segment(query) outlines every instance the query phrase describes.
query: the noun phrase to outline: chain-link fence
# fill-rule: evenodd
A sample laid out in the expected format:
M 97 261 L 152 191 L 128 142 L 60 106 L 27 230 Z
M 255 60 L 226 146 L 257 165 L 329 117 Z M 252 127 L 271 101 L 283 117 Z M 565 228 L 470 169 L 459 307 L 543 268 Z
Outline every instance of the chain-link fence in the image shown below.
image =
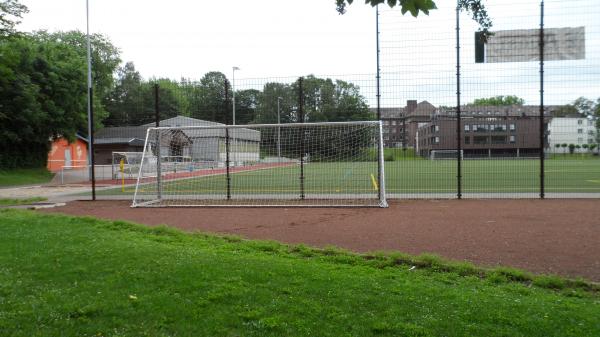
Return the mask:
M 600 103 L 600 37 L 599 8 L 590 0 L 552 1 L 486 2 L 493 21 L 492 35 L 486 40 L 479 34 L 476 23 L 449 3 L 439 2 L 435 15 L 416 19 L 401 15 L 398 10 L 379 9 L 380 72 L 371 74 L 319 75 L 302 76 L 302 88 L 298 86 L 300 76 L 233 79 L 219 72 L 208 73 L 199 81 L 155 79 L 146 82 L 122 76 L 113 95 L 104 103 L 109 113 L 102 129 L 95 132 L 95 168 L 111 173 L 100 175 L 97 182 L 100 187 L 99 196 L 130 199 L 135 181 L 136 154 L 143 150 L 147 127 L 153 126 L 187 126 L 217 123 L 236 125 L 373 120 L 382 120 L 387 194 L 390 198 L 492 198 L 600 197 L 600 159 L 598 155 Z M 183 153 L 175 151 L 161 154 L 174 163 L 173 170 L 187 170 L 194 159 Z

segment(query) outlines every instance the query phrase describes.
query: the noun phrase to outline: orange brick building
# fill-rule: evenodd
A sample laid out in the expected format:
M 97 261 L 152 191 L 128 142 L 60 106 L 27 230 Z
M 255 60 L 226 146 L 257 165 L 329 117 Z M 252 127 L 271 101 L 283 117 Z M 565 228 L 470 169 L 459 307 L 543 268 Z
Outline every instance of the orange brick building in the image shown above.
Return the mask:
M 69 169 L 83 169 L 87 168 L 88 154 L 88 147 L 87 139 L 77 136 L 76 140 L 70 144 L 66 138 L 62 137 L 55 139 L 52 143 L 51 149 L 48 155 L 48 160 L 47 167 L 50 172 L 57 172 L 64 168 Z

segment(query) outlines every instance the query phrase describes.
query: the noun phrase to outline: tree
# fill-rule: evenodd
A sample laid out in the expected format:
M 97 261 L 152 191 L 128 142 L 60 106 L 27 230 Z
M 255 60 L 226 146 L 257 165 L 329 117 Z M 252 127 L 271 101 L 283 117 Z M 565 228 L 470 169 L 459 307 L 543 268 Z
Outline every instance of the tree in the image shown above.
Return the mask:
M 566 157 L 566 149 L 568 146 L 568 144 L 564 143 L 562 143 L 561 146 L 564 150 L 564 154 Z
M 230 111 L 231 104 L 227 103 L 227 109 L 225 109 L 225 84 L 227 80 L 226 76 L 222 73 L 213 71 L 205 74 L 200 81 L 200 85 L 198 89 L 197 94 L 192 104 L 192 108 L 194 111 L 193 117 L 196 118 L 228 124 L 232 124 L 232 108 Z M 228 101 L 231 100 L 231 83 L 227 86 L 229 87 Z
M 0 42 L 0 53 L 3 57 L 0 67 L 0 167 L 36 167 L 45 166 L 49 147 L 49 139 L 60 135 L 73 140 L 78 132 L 86 129 L 85 60 L 77 56 L 77 51 L 65 44 L 53 41 L 41 41 L 28 36 L 21 36 Z
M 429 11 L 437 9 L 435 2 L 431 0 L 365 0 L 365 3 L 374 6 L 381 4 L 386 3 L 392 8 L 396 6 L 400 8 L 402 14 L 409 12 L 416 18 L 421 12 L 426 15 L 429 15 Z M 492 34 L 488 31 L 492 26 L 492 22 L 484 5 L 482 0 L 458 0 L 458 8 L 471 14 L 473 19 L 480 25 L 481 36 L 484 41 Z M 354 0 L 336 0 L 336 8 L 338 13 L 343 14 L 346 12 L 346 7 L 354 2 Z
M 280 123 L 290 123 L 298 121 L 296 112 L 297 102 L 297 92 L 293 90 L 292 85 L 276 82 L 269 82 L 264 85 L 259 100 L 255 118 L 255 122 L 260 123 L 277 123 L 278 103 L 279 102 Z
M 584 97 L 578 97 L 573 103 L 573 105 L 581 115 L 588 116 L 590 116 L 594 114 L 595 107 L 595 103 L 592 101 Z
M 576 146 L 575 144 L 570 144 L 568 145 L 569 153 L 572 155 L 574 153 Z
M 561 117 L 574 116 L 579 115 L 579 111 L 578 110 L 574 105 L 570 104 L 566 104 L 561 106 L 555 110 L 553 112 L 553 117 Z
M 111 42 L 108 38 L 100 34 L 90 34 L 92 70 L 92 76 L 94 99 L 94 118 L 97 128 L 102 127 L 102 121 L 108 116 L 108 112 L 105 110 L 103 102 L 113 89 L 114 81 L 114 76 L 121 62 L 120 55 L 120 50 L 115 46 Z M 85 33 L 78 31 L 57 32 L 49 33 L 45 31 L 37 31 L 31 37 L 42 43 L 57 43 L 69 48 L 74 52 L 73 56 L 83 63 L 82 68 L 84 72 L 84 76 L 81 80 L 86 83 L 87 38 Z M 81 94 L 85 97 L 87 90 L 85 87 Z M 87 135 L 87 128 L 80 131 Z
M 370 120 L 374 118 L 373 114 L 369 110 L 365 99 L 360 93 L 360 88 L 354 84 L 340 80 L 333 80 L 329 78 L 324 79 L 309 75 L 304 78 L 303 82 L 305 122 L 334 122 L 339 121 Z M 294 92 L 297 92 L 297 83 L 292 85 Z
M 499 95 L 501 96 L 495 96 L 495 97 L 475 99 L 473 103 L 468 104 L 474 106 L 501 106 L 520 105 L 524 105 L 525 102 L 524 99 L 512 95 L 506 96 Z
M 114 126 L 137 125 L 135 121 L 140 120 L 141 116 L 153 111 L 152 107 L 145 107 L 144 103 L 142 83 L 142 78 L 139 72 L 135 70 L 134 62 L 127 62 L 124 66 L 119 68 L 117 74 L 116 84 L 114 88 L 104 99 L 104 104 L 108 112 L 108 116 L 104 123 L 107 126 Z
M 28 13 L 28 8 L 24 5 L 19 3 L 18 0 L 0 0 L 0 37 L 3 37 L 15 34 L 15 26 L 20 23 L 20 19 L 22 18 L 23 14 Z
M 251 89 L 236 91 L 236 124 L 248 124 L 254 121 L 256 118 L 257 109 L 259 104 L 261 93 L 259 90 Z

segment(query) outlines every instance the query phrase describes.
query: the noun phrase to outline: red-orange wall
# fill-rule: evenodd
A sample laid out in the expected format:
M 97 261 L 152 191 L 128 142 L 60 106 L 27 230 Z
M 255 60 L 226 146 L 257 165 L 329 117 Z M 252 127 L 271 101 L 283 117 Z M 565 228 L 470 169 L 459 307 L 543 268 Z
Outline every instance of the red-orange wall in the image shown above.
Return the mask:
M 71 152 L 71 169 L 83 169 L 87 167 L 87 158 L 88 154 L 87 147 L 87 143 L 78 138 L 74 142 L 69 144 L 67 140 L 61 137 L 55 140 L 48 155 L 48 160 L 47 169 L 53 172 L 59 171 L 66 165 L 65 160 L 65 149 L 70 148 Z

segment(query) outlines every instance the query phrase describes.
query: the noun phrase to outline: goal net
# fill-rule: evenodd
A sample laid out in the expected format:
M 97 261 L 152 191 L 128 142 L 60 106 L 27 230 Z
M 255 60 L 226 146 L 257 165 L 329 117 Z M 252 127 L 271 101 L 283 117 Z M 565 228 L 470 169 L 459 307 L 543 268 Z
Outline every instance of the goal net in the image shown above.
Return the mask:
M 456 160 L 458 156 L 458 150 L 432 150 L 430 153 L 430 159 L 433 160 L 447 159 Z M 460 150 L 460 158 L 463 159 L 463 150 Z
M 139 172 L 154 172 L 154 176 L 138 174 L 132 207 L 189 206 L 372 206 L 386 207 L 383 160 L 382 128 L 379 121 L 353 122 L 267 124 L 227 126 L 226 125 L 148 128 Z M 173 169 L 172 157 L 189 159 L 177 170 Z
M 135 179 L 139 173 L 139 170 L 142 159 L 143 152 L 112 152 L 112 178 L 115 179 Z M 147 160 L 149 160 L 151 156 L 147 156 Z
M 153 153 L 149 152 L 144 155 L 144 152 L 112 152 L 112 173 L 113 179 L 136 179 L 139 174 L 141 178 L 156 177 L 156 157 Z M 190 165 L 198 165 L 192 162 L 191 157 L 187 156 L 162 156 L 161 159 L 163 166 L 163 172 L 175 172 L 189 170 Z M 140 169 L 142 160 L 146 162 L 141 171 Z

